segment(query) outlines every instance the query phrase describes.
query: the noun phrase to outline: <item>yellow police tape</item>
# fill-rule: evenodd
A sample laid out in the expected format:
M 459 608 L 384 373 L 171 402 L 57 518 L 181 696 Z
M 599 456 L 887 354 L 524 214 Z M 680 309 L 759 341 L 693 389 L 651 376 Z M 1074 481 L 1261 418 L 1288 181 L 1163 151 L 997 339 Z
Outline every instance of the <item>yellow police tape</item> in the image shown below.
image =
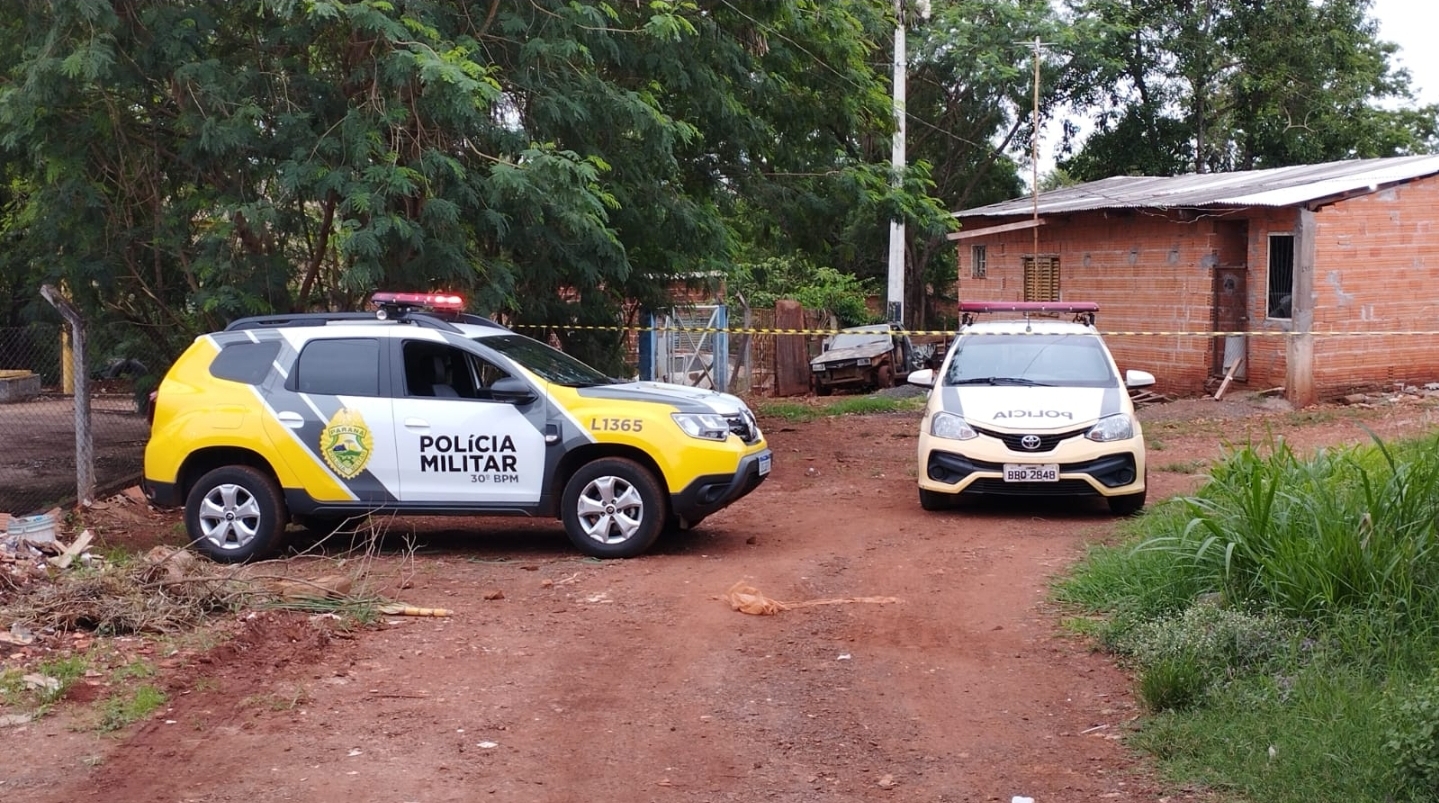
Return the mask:
M 726 328 L 663 326 L 624 326 L 515 324 L 509 328 L 524 330 L 540 330 L 628 332 L 655 332 L 745 335 L 835 335 L 847 332 L 837 329 Z M 1302 336 L 1325 337 L 1398 336 L 1439 336 L 1439 330 L 1304 331 L 1097 331 L 1098 335 L 1106 337 L 1160 336 L 1165 337 L 1297 337 Z M 942 336 L 951 338 L 961 334 L 956 330 L 893 330 L 893 334 L 909 336 Z M 990 335 L 1041 334 L 1019 330 L 970 333 L 976 335 Z

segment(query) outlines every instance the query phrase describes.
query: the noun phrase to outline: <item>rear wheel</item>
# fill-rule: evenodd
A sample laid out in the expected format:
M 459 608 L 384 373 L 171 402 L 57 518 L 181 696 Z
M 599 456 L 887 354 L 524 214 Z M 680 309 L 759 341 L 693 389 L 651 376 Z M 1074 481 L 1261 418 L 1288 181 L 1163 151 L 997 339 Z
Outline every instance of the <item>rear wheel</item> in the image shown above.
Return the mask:
M 185 518 L 188 534 L 194 546 L 213 560 L 227 563 L 242 562 L 266 556 L 279 545 L 288 518 L 278 484 L 267 474 L 252 466 L 237 465 L 218 468 L 207 473 L 191 488 L 186 501 Z
M 929 511 L 942 511 L 950 508 L 954 500 L 954 495 L 942 492 L 931 491 L 921 488 L 919 491 L 919 498 L 922 509 Z
M 668 518 L 666 499 L 658 482 L 650 472 L 636 462 L 622 458 L 603 458 L 584 465 L 570 478 L 563 495 L 562 518 L 567 534 L 574 545 L 588 556 L 604 558 L 624 558 L 639 555 L 655 542 Z

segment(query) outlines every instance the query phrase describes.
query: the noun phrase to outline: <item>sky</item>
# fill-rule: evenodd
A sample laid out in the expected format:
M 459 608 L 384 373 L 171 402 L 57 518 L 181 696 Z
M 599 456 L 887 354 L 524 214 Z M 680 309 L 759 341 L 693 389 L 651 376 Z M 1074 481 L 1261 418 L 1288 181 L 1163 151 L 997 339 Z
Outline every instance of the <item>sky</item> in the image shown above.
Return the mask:
M 1423 103 L 1439 103 L 1439 50 L 1434 41 L 1432 33 L 1435 22 L 1439 22 L 1439 11 L 1434 0 L 1373 0 L 1372 15 L 1380 24 L 1379 39 L 1397 43 L 1401 47 L 1391 63 L 1409 69 L 1415 94 Z

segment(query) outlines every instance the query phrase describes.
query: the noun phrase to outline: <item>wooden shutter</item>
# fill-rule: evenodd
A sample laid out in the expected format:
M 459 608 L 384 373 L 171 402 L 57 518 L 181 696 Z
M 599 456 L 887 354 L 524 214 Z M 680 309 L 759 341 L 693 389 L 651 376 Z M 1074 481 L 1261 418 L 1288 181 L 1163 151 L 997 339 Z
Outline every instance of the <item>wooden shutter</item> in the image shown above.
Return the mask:
M 1042 256 L 1037 258 L 1027 256 L 1023 258 L 1024 274 L 1024 301 L 1060 301 L 1060 262 L 1058 256 Z

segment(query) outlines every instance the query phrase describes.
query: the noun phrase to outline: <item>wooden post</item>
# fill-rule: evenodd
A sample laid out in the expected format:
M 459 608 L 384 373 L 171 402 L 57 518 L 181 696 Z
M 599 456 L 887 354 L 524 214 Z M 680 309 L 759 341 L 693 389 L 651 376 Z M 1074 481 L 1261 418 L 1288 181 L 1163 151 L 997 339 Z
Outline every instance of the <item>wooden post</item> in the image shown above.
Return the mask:
M 810 387 L 810 375 L 808 353 L 805 344 L 805 336 L 800 334 L 779 334 L 774 337 L 776 345 L 774 395 L 782 397 L 808 394 Z M 791 300 L 778 300 L 775 309 L 775 328 L 781 330 L 801 330 L 804 326 L 803 311 L 799 302 Z

